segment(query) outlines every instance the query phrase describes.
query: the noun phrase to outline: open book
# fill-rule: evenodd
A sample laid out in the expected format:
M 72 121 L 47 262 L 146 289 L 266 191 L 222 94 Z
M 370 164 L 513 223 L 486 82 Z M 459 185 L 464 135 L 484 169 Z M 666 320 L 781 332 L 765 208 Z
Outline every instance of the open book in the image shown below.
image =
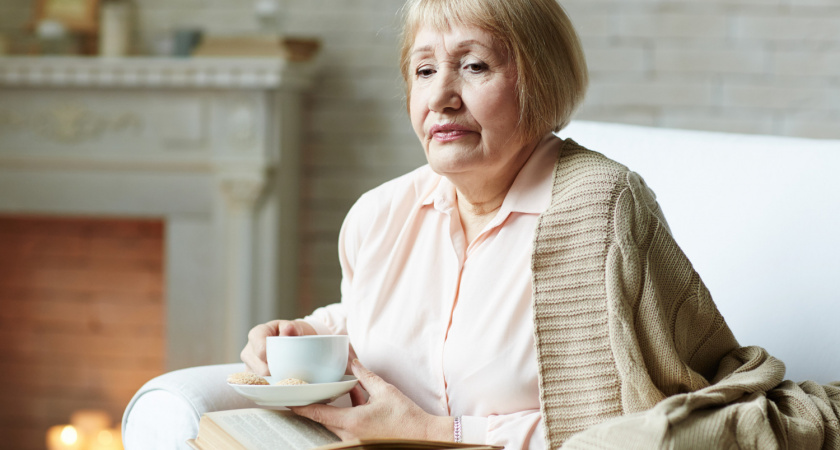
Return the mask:
M 322 425 L 286 410 L 271 410 L 256 408 L 240 409 L 205 413 L 200 420 L 198 436 L 187 443 L 197 450 L 340 450 L 363 449 L 401 449 L 410 450 L 433 449 L 463 449 L 484 450 L 501 449 L 502 447 L 485 445 L 461 444 L 445 442 L 389 439 L 342 441 Z

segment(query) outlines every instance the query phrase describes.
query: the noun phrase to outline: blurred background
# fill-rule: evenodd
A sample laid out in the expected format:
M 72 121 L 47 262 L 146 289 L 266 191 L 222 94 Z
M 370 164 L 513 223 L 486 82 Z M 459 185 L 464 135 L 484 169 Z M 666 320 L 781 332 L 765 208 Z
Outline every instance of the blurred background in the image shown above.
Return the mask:
M 294 192 L 297 249 L 293 263 L 297 285 L 276 311 L 299 316 L 338 300 L 340 275 L 335 245 L 343 217 L 360 193 L 426 162 L 406 116 L 402 83 L 397 64 L 398 14 L 401 0 L 0 0 L 0 68 L 23 58 L 73 58 L 184 59 L 217 56 L 254 57 L 253 49 L 279 35 L 320 42 L 309 84 L 295 113 L 300 135 Z M 16 449 L 44 448 L 47 427 L 67 422 L 78 409 L 106 411 L 115 423 L 133 393 L 146 379 L 186 364 L 230 362 L 230 354 L 210 353 L 179 364 L 166 361 L 166 304 L 172 294 L 166 292 L 166 217 L 141 217 L 127 223 L 108 217 L 67 217 L 0 207 L 0 374 L 0 434 Z M 592 87 L 576 118 L 666 127 L 818 138 L 840 138 L 840 3 L 836 0 L 568 0 L 561 2 L 576 25 L 588 57 Z M 24 90 L 8 73 L 0 85 L 0 155 L 26 136 L 15 128 L 15 100 Z M 14 176 L 16 158 L 0 158 L 0 170 Z M 195 240 L 214 238 L 200 232 Z

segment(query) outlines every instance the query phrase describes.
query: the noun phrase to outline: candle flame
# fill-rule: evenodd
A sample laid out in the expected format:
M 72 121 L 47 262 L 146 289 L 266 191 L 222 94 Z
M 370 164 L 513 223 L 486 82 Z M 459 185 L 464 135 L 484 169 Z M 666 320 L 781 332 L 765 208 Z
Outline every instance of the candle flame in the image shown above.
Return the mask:
M 97 440 L 99 444 L 106 445 L 111 445 L 114 440 L 113 433 L 109 430 L 100 430 L 97 436 Z
M 68 425 L 64 426 L 60 434 L 60 438 L 61 442 L 67 445 L 72 445 L 76 443 L 78 438 L 78 434 L 75 427 Z

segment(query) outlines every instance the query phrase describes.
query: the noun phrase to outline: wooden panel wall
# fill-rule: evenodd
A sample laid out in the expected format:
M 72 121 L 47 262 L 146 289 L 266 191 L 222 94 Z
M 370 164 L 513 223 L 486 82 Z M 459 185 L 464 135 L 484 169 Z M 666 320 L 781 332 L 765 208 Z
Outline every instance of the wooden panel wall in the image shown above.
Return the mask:
M 163 372 L 165 340 L 163 222 L 156 220 L 113 220 L 107 219 L 0 216 L 0 434 L 4 447 L 22 450 L 45 448 L 44 437 L 49 426 L 68 422 L 72 412 L 78 409 L 102 409 L 109 413 L 116 425 L 133 393 L 146 381 Z

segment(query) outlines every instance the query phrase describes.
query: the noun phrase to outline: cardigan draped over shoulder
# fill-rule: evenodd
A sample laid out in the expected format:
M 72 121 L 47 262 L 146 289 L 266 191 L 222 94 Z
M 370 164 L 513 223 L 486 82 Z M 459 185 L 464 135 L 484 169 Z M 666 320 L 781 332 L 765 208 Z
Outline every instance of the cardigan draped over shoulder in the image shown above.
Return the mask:
M 740 347 L 714 303 L 708 290 L 673 238 L 654 195 L 639 175 L 602 155 L 567 140 L 560 147 L 555 169 L 551 205 L 541 217 L 535 233 L 532 260 L 535 338 L 538 356 L 541 403 L 548 448 L 745 448 L 840 449 L 840 386 L 783 381 L 785 365 L 758 347 Z

